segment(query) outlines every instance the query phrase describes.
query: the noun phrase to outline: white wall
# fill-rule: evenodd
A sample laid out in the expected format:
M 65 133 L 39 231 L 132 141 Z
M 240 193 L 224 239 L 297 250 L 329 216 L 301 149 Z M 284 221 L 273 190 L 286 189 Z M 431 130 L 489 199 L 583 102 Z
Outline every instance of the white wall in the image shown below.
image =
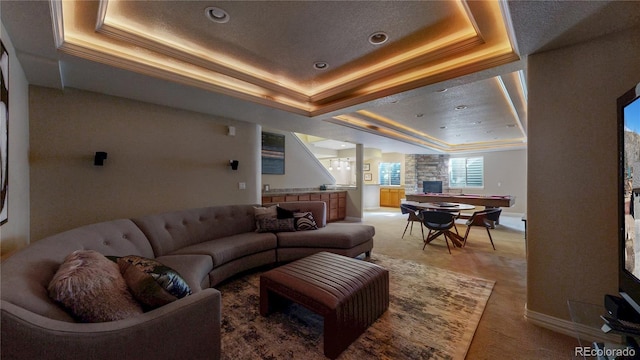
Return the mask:
M 119 218 L 127 218 L 160 212 L 216 205 L 259 203 L 260 161 L 260 131 L 257 125 L 110 96 L 73 89 L 62 91 L 32 86 L 30 90 L 31 189 L 31 233 L 33 240 L 82 225 Z M 105 151 L 109 156 L 102 167 L 92 165 L 95 151 Z M 234 172 L 228 164 L 230 159 L 239 160 L 239 169 Z M 236 136 L 227 136 L 228 125 L 236 126 Z M 238 189 L 240 181 L 246 184 L 246 190 Z
M 528 56 L 528 107 L 529 129 L 528 162 L 528 237 L 527 308 L 531 313 L 570 320 L 566 300 L 578 300 L 602 305 L 604 294 L 617 294 L 618 248 L 617 237 L 618 211 L 616 98 L 640 81 L 640 27 L 562 49 Z
M 29 120 L 28 97 L 28 83 L 22 68 L 16 56 L 16 52 L 6 31 L 0 21 L 0 38 L 10 54 L 9 65 L 9 133 L 8 154 L 9 158 L 8 209 L 8 222 L 0 227 L 0 239 L 1 253 L 3 257 L 12 252 L 27 245 L 30 241 L 29 220 L 30 199 L 29 190 Z
M 324 168 L 319 162 L 317 158 L 296 138 L 295 134 L 272 129 L 263 128 L 262 131 L 285 135 L 285 175 L 277 175 L 265 174 L 261 176 L 262 184 L 269 184 L 271 189 L 319 188 L 323 184 L 333 184 L 335 180 Z M 258 173 L 261 174 L 261 169 L 258 169 Z M 261 142 L 258 142 L 259 147 Z
M 507 213 L 524 214 L 527 208 L 527 150 L 518 150 L 489 152 L 474 154 L 465 154 L 466 157 L 479 156 L 484 156 L 484 189 L 474 189 L 467 192 L 486 195 L 508 195 L 515 196 L 515 202 L 514 206 L 507 208 L 503 208 L 503 212 Z

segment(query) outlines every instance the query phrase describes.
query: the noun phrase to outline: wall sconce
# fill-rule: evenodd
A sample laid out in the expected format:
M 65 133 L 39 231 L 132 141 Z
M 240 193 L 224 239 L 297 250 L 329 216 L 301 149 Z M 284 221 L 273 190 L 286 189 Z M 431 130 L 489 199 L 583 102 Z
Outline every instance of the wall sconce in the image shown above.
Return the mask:
M 97 166 L 103 166 L 105 158 L 106 160 L 107 158 L 107 152 L 96 152 L 95 154 L 94 161 L 94 165 Z
M 238 169 L 239 161 L 237 160 L 229 160 L 229 166 L 231 166 L 232 170 L 236 170 Z

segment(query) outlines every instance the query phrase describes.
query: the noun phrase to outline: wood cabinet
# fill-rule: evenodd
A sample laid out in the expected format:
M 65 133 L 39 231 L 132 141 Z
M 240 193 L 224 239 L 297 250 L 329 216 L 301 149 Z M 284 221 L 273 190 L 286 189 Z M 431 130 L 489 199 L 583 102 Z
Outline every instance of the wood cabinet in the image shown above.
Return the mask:
M 291 194 L 265 195 L 262 196 L 262 203 L 274 203 L 300 201 L 325 201 L 327 214 L 326 212 L 327 222 L 343 220 L 346 218 L 347 191 L 331 191 L 329 192 L 296 193 Z
M 400 207 L 400 200 L 405 197 L 405 190 L 402 188 L 380 188 L 380 206 L 389 207 Z

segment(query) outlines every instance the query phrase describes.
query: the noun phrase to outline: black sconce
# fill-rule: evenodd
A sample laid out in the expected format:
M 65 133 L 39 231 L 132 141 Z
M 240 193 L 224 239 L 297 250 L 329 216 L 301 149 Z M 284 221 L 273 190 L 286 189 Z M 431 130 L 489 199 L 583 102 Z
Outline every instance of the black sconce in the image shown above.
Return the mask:
M 236 170 L 238 169 L 239 161 L 237 160 L 230 160 L 229 163 L 230 167 L 231 165 L 232 170 Z
M 105 152 L 96 152 L 95 154 L 94 161 L 94 165 L 97 166 L 103 166 L 105 158 L 106 160 L 107 158 L 107 153 Z

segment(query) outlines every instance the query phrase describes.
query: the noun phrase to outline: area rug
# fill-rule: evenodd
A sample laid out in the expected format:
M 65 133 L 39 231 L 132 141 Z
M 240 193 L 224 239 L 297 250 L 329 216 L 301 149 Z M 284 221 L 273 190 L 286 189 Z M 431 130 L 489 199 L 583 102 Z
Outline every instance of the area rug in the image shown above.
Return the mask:
M 380 359 L 464 359 L 495 282 L 374 253 L 369 261 L 388 269 L 390 273 L 390 308 L 338 358 L 343 360 Z M 222 358 L 230 360 L 251 359 L 325 359 L 323 352 L 323 318 L 299 305 L 293 304 L 266 317 L 259 315 L 259 271 L 231 281 L 217 288 L 222 292 Z

